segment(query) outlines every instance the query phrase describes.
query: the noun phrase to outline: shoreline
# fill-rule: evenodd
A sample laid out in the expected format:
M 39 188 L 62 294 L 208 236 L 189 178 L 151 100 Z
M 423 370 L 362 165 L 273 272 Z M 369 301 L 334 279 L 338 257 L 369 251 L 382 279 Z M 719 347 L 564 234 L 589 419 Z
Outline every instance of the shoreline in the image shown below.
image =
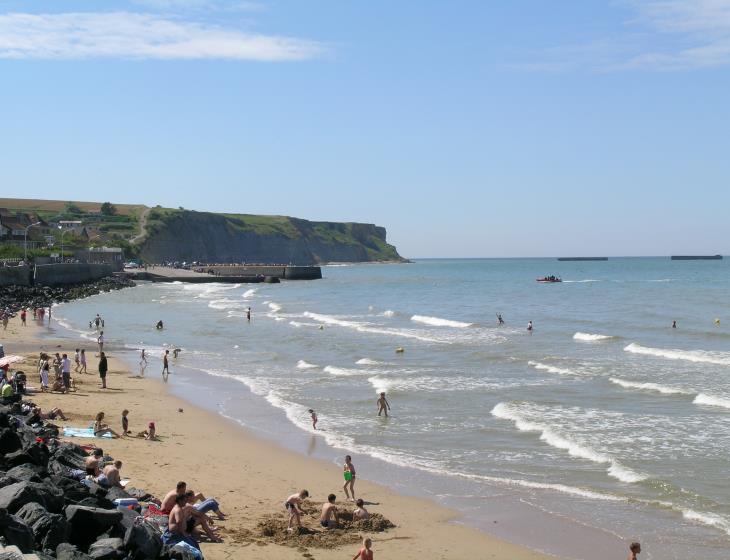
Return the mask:
M 171 394 L 159 379 L 134 377 L 111 345 L 108 390 L 99 389 L 97 374 L 77 375 L 80 391 L 70 394 L 37 394 L 29 397 L 45 409 L 58 405 L 72 420 L 66 425 L 85 426 L 97 411 L 104 410 L 112 428 L 119 430 L 118 417 L 122 408 L 130 409 L 130 425 L 133 432 L 141 431 L 151 419 L 155 421 L 162 441 L 150 442 L 134 438 L 111 440 L 76 440 L 76 443 L 98 443 L 108 453 L 124 462 L 123 475 L 132 479 L 131 486 L 138 485 L 160 496 L 171 489 L 178 480 L 186 480 L 191 487 L 219 500 L 223 511 L 230 515 L 228 521 L 219 523 L 224 544 L 202 544 L 207 559 L 227 558 L 245 548 L 247 557 L 282 559 L 301 557 L 301 548 L 271 544 L 262 547 L 260 539 L 252 537 L 258 521 L 271 514 L 283 516 L 281 501 L 301 487 L 307 488 L 318 505 L 330 491 L 342 498 L 340 469 L 330 462 L 306 456 L 259 437 L 238 423 Z M 387 532 L 371 534 L 376 552 L 399 558 L 457 558 L 490 556 L 497 559 L 537 560 L 554 557 L 503 541 L 484 532 L 464 525 L 460 514 L 428 499 L 404 496 L 391 489 L 367 480 L 358 480 L 357 492 L 376 505 L 369 506 L 371 513 L 381 513 L 397 526 Z M 46 338 L 35 323 L 23 328 L 15 318 L 3 337 L 7 352 L 34 356 L 41 348 L 47 351 L 73 352 L 73 343 L 67 339 Z M 313 557 L 325 559 L 341 558 L 358 550 L 357 542 L 332 548 L 306 547 Z M 29 374 L 30 385 L 35 385 L 32 363 L 22 365 Z M 89 371 L 93 370 L 97 361 L 89 351 Z M 338 499 L 338 505 L 350 511 L 352 506 Z

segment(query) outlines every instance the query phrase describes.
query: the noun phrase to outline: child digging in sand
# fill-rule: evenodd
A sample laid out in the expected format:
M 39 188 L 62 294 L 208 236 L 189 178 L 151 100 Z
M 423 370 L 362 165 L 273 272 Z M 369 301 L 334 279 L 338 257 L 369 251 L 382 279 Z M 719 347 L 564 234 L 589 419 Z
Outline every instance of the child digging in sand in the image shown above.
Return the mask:
M 289 532 L 293 532 L 292 521 L 296 520 L 297 529 L 301 527 L 301 514 L 303 513 L 299 507 L 304 499 L 309 498 L 308 490 L 304 489 L 297 494 L 292 495 L 285 501 L 285 507 L 289 512 L 289 519 L 287 531 Z
M 359 560 L 357 559 L 366 560 L 373 560 L 374 556 L 371 548 L 372 546 L 372 542 L 370 538 L 365 538 L 363 541 L 363 546 L 354 557 L 353 560 Z

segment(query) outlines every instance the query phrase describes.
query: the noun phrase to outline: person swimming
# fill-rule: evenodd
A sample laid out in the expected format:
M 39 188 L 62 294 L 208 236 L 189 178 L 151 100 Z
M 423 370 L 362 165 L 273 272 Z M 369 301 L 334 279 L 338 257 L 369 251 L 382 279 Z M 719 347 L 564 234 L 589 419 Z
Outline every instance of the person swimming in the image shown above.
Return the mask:
M 161 320 L 159 320 L 156 325 L 156 329 L 158 330 L 162 330 L 164 328 L 163 321 Z

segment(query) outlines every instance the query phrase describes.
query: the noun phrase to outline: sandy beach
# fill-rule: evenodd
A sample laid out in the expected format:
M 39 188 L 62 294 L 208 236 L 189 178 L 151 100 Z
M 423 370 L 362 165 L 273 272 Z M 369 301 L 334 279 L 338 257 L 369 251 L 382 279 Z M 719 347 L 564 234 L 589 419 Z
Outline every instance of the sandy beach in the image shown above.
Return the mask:
M 124 363 L 114 357 L 114 346 L 107 348 L 110 369 L 106 390 L 100 388 L 93 345 L 86 343 L 89 374 L 74 374 L 77 391 L 70 394 L 36 394 L 28 397 L 46 410 L 59 406 L 68 417 L 68 422 L 56 422 L 60 426 L 88 427 L 98 411 L 104 411 L 112 429 L 121 431 L 121 410 L 129 409 L 130 428 L 134 434 L 145 429 L 150 420 L 156 423 L 159 441 L 148 441 L 134 437 L 93 440 L 112 456 L 123 461 L 122 475 L 131 480 L 130 485 L 149 491 L 160 498 L 180 480 L 186 481 L 189 487 L 219 501 L 229 519 L 217 522 L 224 543 L 203 543 L 202 551 L 211 559 L 246 558 L 279 560 L 299 558 L 340 559 L 355 556 L 362 536 L 372 537 L 376 558 L 441 558 L 445 559 L 484 558 L 519 560 L 548 558 L 542 554 L 500 540 L 457 523 L 455 513 L 430 501 L 401 496 L 389 489 L 367 480 L 367 473 L 358 472 L 357 492 L 369 505 L 367 509 L 388 519 L 397 526 L 384 532 L 366 533 L 336 531 L 326 535 L 320 532 L 318 518 L 320 505 L 330 492 L 338 495 L 338 506 L 352 512 L 353 505 L 344 501 L 341 472 L 335 465 L 300 455 L 257 438 L 238 425 L 220 416 L 198 408 L 169 394 L 157 371 L 148 371 L 146 379 L 134 375 Z M 12 367 L 27 372 L 30 386 L 38 386 L 35 362 L 40 351 L 68 353 L 72 360 L 74 350 L 67 341 L 42 338 L 43 327 L 31 322 L 24 328 L 16 317 L 2 334 L 6 354 L 27 355 L 26 361 Z M 260 522 L 273 526 L 285 521 L 284 499 L 301 488 L 307 488 L 311 495 L 302 524 L 318 534 L 288 537 L 281 532 L 267 536 L 262 533 Z M 82 439 L 75 442 L 88 445 L 92 440 Z M 169 384 L 176 383 L 172 375 Z

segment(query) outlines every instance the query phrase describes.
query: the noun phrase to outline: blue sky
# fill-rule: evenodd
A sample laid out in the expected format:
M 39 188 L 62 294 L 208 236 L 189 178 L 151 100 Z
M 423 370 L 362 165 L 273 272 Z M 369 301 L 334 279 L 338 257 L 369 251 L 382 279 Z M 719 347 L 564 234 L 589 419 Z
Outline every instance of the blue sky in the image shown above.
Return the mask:
M 386 227 L 391 240 L 405 256 L 474 256 L 628 255 L 728 252 L 730 193 L 730 0 L 429 1 L 262 0 L 0 1 L 0 196 L 110 201 L 217 211 L 291 215 L 309 219 L 373 222 Z

